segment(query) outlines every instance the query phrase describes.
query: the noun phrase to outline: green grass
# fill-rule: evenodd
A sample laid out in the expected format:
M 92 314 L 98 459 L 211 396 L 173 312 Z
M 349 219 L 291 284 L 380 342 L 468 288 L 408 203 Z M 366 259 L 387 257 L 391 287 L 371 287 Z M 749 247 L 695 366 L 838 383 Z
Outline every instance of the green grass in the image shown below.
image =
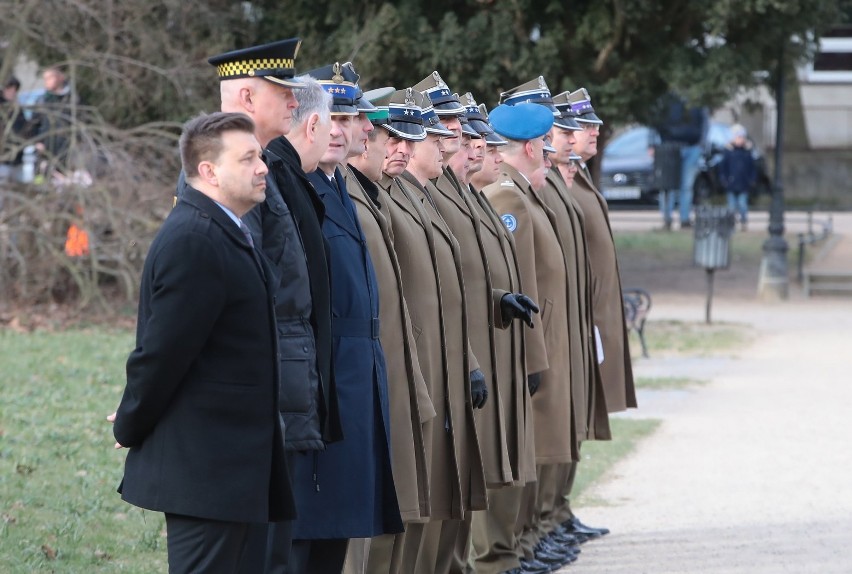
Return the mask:
M 635 450 L 639 442 L 650 435 L 658 428 L 660 421 L 655 419 L 643 419 L 611 418 L 610 423 L 613 439 L 609 441 L 584 441 L 581 451 L 581 462 L 578 466 L 577 474 L 573 488 L 572 499 L 576 501 L 576 506 L 592 506 L 606 503 L 585 493 L 591 484 L 599 483 L 605 474 L 620 460 Z
M 92 327 L 63 331 L 46 330 L 27 333 L 0 329 L 0 542 L 0 572 L 11 574 L 41 572 L 90 574 L 111 572 L 144 573 L 167 571 L 164 522 L 162 514 L 142 511 L 121 501 L 115 490 L 123 472 L 124 453 L 113 449 L 112 431 L 104 417 L 116 408 L 124 385 L 124 362 L 133 345 L 132 330 Z M 647 332 L 652 356 L 668 353 L 715 354 L 743 346 L 751 334 L 743 325 L 711 324 L 650 320 Z M 599 482 L 608 469 L 656 429 L 660 421 L 612 418 L 613 441 L 586 441 L 574 492 L 579 504 L 600 503 L 582 495 L 588 485 Z M 671 378 L 639 379 L 640 388 L 672 389 L 701 383 L 693 380 Z
M 682 261 L 691 263 L 693 259 L 694 239 L 692 229 L 669 232 L 614 232 L 614 240 L 619 260 L 631 258 L 635 255 L 641 256 L 645 260 L 654 260 L 664 262 Z M 747 233 L 735 232 L 730 240 L 731 252 L 731 260 L 760 261 L 762 254 L 762 247 L 766 237 L 766 233 Z
M 685 377 L 636 377 L 635 382 L 637 389 L 645 389 L 661 391 L 668 390 L 681 390 L 705 385 L 709 381 Z
M 655 357 L 678 355 L 685 355 L 703 357 L 715 355 L 732 354 L 749 345 L 755 334 L 747 325 L 735 323 L 716 322 L 709 325 L 703 322 L 692 322 L 672 320 L 650 320 L 646 323 L 645 334 L 650 356 Z M 632 334 L 629 338 L 633 361 L 640 360 L 641 350 L 637 334 Z
M 100 329 L 25 333 L 0 330 L 0 516 L 0 570 L 9 574 L 40 572 L 73 573 L 121 572 L 136 573 L 163 572 L 167 570 L 163 519 L 160 513 L 143 512 L 121 501 L 116 489 L 122 475 L 124 454 L 113 449 L 112 431 L 104 417 L 116 409 L 124 383 L 124 363 L 134 341 L 131 331 Z

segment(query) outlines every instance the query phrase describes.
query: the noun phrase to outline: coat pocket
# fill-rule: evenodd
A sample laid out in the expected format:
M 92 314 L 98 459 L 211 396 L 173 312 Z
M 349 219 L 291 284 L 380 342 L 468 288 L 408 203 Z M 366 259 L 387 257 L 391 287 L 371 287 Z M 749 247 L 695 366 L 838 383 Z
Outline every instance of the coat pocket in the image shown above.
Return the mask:
M 306 413 L 311 412 L 315 403 L 318 390 L 318 376 L 316 368 L 316 355 L 313 341 L 310 337 L 302 336 L 279 336 L 280 364 L 280 373 L 279 408 L 282 413 Z

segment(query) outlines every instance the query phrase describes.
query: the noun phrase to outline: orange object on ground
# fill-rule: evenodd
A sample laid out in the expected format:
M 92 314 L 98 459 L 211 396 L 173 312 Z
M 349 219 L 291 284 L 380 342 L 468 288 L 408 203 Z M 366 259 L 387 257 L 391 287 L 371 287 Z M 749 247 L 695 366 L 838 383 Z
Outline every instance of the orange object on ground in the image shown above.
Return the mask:
M 77 227 L 75 224 L 71 224 L 68 230 L 65 245 L 65 254 L 71 257 L 77 257 L 84 256 L 89 254 L 89 238 L 87 232 L 81 228 Z

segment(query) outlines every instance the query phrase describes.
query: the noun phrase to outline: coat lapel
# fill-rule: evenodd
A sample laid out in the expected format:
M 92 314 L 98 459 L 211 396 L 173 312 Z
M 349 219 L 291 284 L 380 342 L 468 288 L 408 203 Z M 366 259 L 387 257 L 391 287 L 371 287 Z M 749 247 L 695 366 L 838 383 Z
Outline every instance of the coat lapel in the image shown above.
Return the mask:
M 333 221 L 336 225 L 354 237 L 356 240 L 361 241 L 361 235 L 357 223 L 344 204 L 341 197 L 327 176 L 319 168 L 315 171 L 308 175 L 308 180 L 312 183 L 323 203 L 325 207 L 325 215 L 326 219 Z M 335 170 L 335 178 L 339 185 L 344 185 L 342 177 L 338 178 L 339 171 Z M 341 187 L 341 192 L 346 193 L 345 189 Z

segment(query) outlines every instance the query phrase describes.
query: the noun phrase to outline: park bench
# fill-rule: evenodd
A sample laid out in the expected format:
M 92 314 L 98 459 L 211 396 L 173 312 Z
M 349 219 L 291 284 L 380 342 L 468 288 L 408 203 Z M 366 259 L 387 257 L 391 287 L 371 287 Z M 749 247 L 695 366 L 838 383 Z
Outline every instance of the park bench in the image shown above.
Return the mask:
M 638 288 L 627 288 L 622 291 L 623 298 L 625 319 L 628 332 L 633 331 L 637 333 L 640 341 L 642 351 L 642 355 L 645 359 L 649 357 L 644 331 L 646 319 L 652 304 L 651 295 L 646 290 Z

